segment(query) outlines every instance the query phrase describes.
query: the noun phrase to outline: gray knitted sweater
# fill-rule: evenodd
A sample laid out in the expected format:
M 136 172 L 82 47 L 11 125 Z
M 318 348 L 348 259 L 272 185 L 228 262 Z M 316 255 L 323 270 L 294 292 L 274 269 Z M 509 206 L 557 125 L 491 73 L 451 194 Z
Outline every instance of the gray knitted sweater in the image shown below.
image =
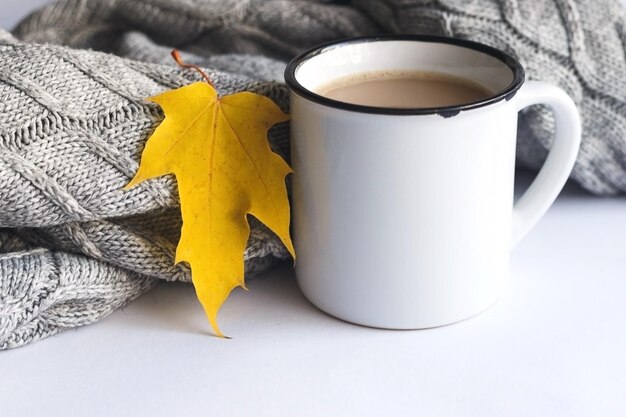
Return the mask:
M 196 73 L 179 69 L 170 62 L 169 51 L 173 46 L 183 51 L 184 60 L 204 66 L 222 94 L 248 89 L 269 96 L 287 111 L 287 92 L 281 81 L 285 61 L 309 46 L 337 38 L 386 32 L 433 33 L 473 39 L 495 46 L 517 56 L 527 69 L 529 78 L 555 83 L 566 89 L 580 107 L 584 125 L 583 144 L 572 177 L 592 193 L 614 194 L 626 191 L 626 76 L 624 12 L 615 0 L 473 0 L 358 0 L 350 1 L 255 0 L 61 0 L 28 17 L 10 34 L 0 29 L 0 349 L 19 346 L 65 329 L 93 322 L 140 295 L 161 280 L 190 280 L 186 266 L 173 266 L 174 251 L 181 227 L 174 179 L 167 177 L 151 180 L 127 192 L 121 190 L 135 172 L 144 142 L 163 116 L 158 108 L 143 101 L 145 97 L 198 80 Z M 541 166 L 554 129 L 552 115 L 541 107 L 526 110 L 520 117 L 519 163 L 530 168 Z M 263 271 L 288 254 L 269 231 L 252 219 L 252 234 L 245 254 L 247 275 Z M 269 134 L 273 148 L 288 159 L 288 125 L 275 126 Z

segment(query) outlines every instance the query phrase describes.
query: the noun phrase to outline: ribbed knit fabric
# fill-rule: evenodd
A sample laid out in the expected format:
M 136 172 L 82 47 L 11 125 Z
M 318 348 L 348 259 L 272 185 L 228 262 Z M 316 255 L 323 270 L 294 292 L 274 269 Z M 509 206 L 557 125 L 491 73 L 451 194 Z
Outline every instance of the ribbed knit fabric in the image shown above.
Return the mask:
M 0 349 L 19 346 L 66 329 L 95 321 L 151 288 L 159 279 L 188 281 L 191 277 L 185 264 L 174 266 L 174 256 L 181 225 L 175 182 L 171 176 L 148 181 L 126 192 L 121 189 L 135 173 L 145 140 L 164 117 L 157 106 L 145 103 L 144 98 L 202 79 L 193 71 L 178 69 L 169 56 L 170 47 L 185 44 L 184 60 L 203 64 L 221 95 L 246 90 L 266 95 L 288 111 L 288 93 L 281 81 L 284 65 L 270 55 L 292 55 L 303 47 L 291 43 L 299 36 L 302 42 L 320 42 L 356 34 L 353 24 L 369 24 L 358 12 L 346 9 L 336 31 L 324 31 L 322 22 L 310 29 L 320 34 L 312 37 L 289 27 L 271 38 L 255 27 L 235 24 L 224 33 L 200 35 L 209 23 L 223 25 L 228 18 L 239 19 L 251 10 L 271 28 L 278 9 L 267 2 L 256 2 L 256 7 L 245 12 L 243 2 L 216 1 L 191 5 L 186 2 L 99 1 L 71 1 L 54 4 L 23 22 L 15 32 L 24 42 L 0 30 Z M 244 258 L 248 277 L 262 271 L 289 255 L 278 239 L 254 218 L 250 218 L 251 234 Z M 284 123 L 271 129 L 270 140 L 273 149 L 288 160 L 288 124 Z M 129 56 L 132 60 L 101 52 L 50 44 L 63 43 L 82 48 L 97 48 Z M 194 54 L 192 38 L 200 44 L 209 45 L 204 55 Z M 119 38 L 114 35 L 120 25 L 129 25 Z M 267 57 L 238 53 L 253 51 L 267 53 Z M 307 13 L 285 3 L 290 13 Z M 153 26 L 154 30 L 138 31 L 145 24 Z M 161 39 L 166 46 L 156 44 L 151 38 Z M 231 48 L 237 53 L 218 54 Z
M 188 270 L 182 265 L 174 266 L 175 247 L 180 233 L 180 216 L 174 179 L 168 177 L 150 181 L 126 192 L 121 190 L 134 173 L 146 138 L 163 117 L 158 107 L 144 103 L 144 98 L 200 79 L 193 72 L 160 65 L 148 65 L 105 54 L 54 46 L 28 45 L 5 40 L 0 46 L 0 67 L 0 191 L 0 230 L 12 238 L 0 240 L 0 347 L 12 347 L 60 330 L 94 321 L 150 288 L 155 279 L 189 281 Z M 248 274 L 261 271 L 288 254 L 268 230 L 252 219 L 252 234 L 245 257 Z M 282 85 L 212 71 L 208 73 L 223 95 L 245 89 L 267 95 L 286 108 L 287 93 Z M 271 130 L 271 141 L 276 151 L 286 156 L 288 126 L 284 124 Z M 16 238 L 37 249 L 30 252 L 15 251 Z M 51 286 L 56 290 L 40 290 Z
M 61 0 L 28 17 L 10 34 L 0 30 L 0 348 L 16 347 L 67 328 L 92 323 L 152 287 L 159 279 L 189 281 L 189 272 L 184 265 L 173 266 L 174 250 L 180 231 L 180 217 L 174 180 L 168 177 L 151 180 L 127 192 L 121 190 L 135 172 L 145 140 L 163 118 L 159 108 L 143 101 L 147 97 L 200 79 L 194 72 L 178 69 L 168 55 L 173 46 L 183 51 L 184 60 L 204 66 L 222 94 L 248 90 L 267 95 L 288 111 L 288 94 L 281 82 L 285 62 L 303 49 L 332 39 L 385 32 L 402 32 L 447 34 L 491 44 L 517 56 L 526 67 L 529 78 L 556 83 L 568 91 L 581 108 L 584 126 L 583 146 L 572 177 L 590 191 L 604 195 L 626 191 L 626 93 L 624 41 L 624 13 L 616 1 L 550 0 L 358 0 L 350 1 L 258 0 Z M 537 108 L 524 111 L 520 119 L 519 162 L 532 168 L 541 166 L 555 126 L 548 110 Z M 245 257 L 249 275 L 264 270 L 288 254 L 274 235 L 252 218 L 252 234 Z M 288 124 L 273 127 L 269 140 L 276 151 L 288 159 Z

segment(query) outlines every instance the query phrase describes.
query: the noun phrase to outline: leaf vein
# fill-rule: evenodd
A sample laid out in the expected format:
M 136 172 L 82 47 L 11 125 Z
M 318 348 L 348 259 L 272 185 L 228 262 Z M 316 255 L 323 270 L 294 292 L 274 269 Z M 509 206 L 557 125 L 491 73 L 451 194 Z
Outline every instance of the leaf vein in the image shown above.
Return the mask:
M 221 113 L 226 123 L 234 135 L 249 161 L 250 161 L 254 168 L 255 172 L 261 183 L 265 192 L 266 196 L 275 212 L 278 211 L 272 198 L 267 185 L 264 180 L 260 173 L 260 171 L 255 162 L 239 137 L 236 131 L 233 127 L 228 118 L 226 114 L 222 111 Z

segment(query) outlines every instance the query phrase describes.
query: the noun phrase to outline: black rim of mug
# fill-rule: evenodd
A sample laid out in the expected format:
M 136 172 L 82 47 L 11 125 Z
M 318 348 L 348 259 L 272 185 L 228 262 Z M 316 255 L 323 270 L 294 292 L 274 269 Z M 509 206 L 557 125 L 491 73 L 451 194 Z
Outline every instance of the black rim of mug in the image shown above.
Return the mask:
M 523 83 L 525 78 L 524 69 L 517 60 L 504 52 L 481 43 L 457 38 L 427 35 L 394 34 L 350 38 L 339 40 L 316 46 L 299 55 L 289 62 L 284 73 L 285 81 L 290 90 L 304 98 L 322 105 L 349 111 L 365 113 L 396 115 L 425 115 L 438 114 L 444 117 L 454 116 L 463 111 L 474 109 L 490 105 L 503 100 L 510 100 L 517 92 Z M 510 68 L 513 74 L 513 80 L 508 86 L 485 99 L 479 101 L 449 106 L 421 108 L 394 108 L 360 105 L 330 99 L 307 89 L 298 82 L 295 75 L 298 68 L 311 58 L 335 48 L 355 43 L 378 42 L 381 41 L 410 41 L 440 43 L 455 45 L 484 53 L 497 59 Z

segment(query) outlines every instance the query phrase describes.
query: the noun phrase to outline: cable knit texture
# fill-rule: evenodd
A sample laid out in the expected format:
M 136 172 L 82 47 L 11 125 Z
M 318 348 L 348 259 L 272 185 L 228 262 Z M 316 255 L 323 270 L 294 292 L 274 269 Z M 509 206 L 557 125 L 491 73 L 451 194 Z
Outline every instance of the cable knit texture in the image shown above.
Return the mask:
M 579 0 L 359 0 L 347 1 L 259 0 L 62 0 L 33 13 L 15 28 L 12 35 L 0 29 L 0 349 L 19 346 L 66 329 L 95 321 L 151 288 L 159 280 L 190 280 L 186 265 L 173 266 L 175 246 L 181 229 L 176 186 L 171 176 L 152 180 L 126 192 L 120 190 L 134 174 L 146 139 L 164 117 L 158 107 L 144 102 L 146 97 L 199 80 L 194 72 L 178 69 L 168 55 L 172 47 L 180 49 L 185 60 L 205 67 L 222 95 L 247 90 L 267 95 L 288 111 L 288 93 L 281 82 L 285 61 L 310 46 L 339 38 L 388 32 L 443 34 L 480 41 L 502 49 L 518 57 L 527 70 L 528 78 L 559 84 L 576 100 L 583 117 L 583 145 L 572 177 L 588 190 L 600 194 L 614 194 L 626 191 L 626 78 L 624 13 L 616 0 L 587 1 Z M 546 157 L 555 125 L 549 110 L 537 107 L 525 110 L 520 116 L 519 163 L 537 169 Z M 274 235 L 252 218 L 252 233 L 245 255 L 247 275 L 254 275 L 288 255 Z M 288 124 L 273 127 L 269 137 L 273 149 L 288 159 Z

